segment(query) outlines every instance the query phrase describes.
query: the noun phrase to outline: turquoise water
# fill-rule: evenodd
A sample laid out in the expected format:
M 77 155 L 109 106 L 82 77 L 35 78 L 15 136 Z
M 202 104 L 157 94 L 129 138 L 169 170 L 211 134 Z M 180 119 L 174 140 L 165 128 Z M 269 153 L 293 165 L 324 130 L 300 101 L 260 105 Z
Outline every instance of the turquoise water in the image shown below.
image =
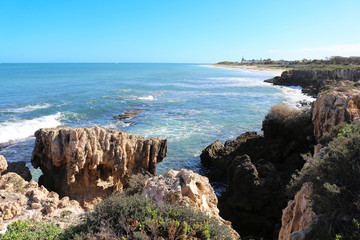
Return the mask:
M 0 64 L 0 142 L 3 146 L 0 150 L 0 154 L 4 155 L 8 161 L 27 161 L 29 166 L 34 142 L 33 133 L 39 128 L 60 126 L 83 127 L 95 125 L 150 137 L 164 137 L 168 139 L 168 156 L 158 166 L 158 174 L 169 168 L 177 169 L 189 168 L 199 172 L 201 168 L 199 156 L 202 150 L 209 144 L 218 139 L 222 141 L 232 139 L 246 131 L 260 131 L 262 120 L 272 105 L 284 102 L 295 105 L 298 101 L 306 98 L 301 94 L 299 89 L 273 86 L 262 81 L 273 76 L 269 74 L 245 72 L 204 67 L 192 64 Z M 112 118 L 130 109 L 140 109 L 141 111 L 136 119 L 120 121 Z M 36 178 L 40 173 L 32 168 Z

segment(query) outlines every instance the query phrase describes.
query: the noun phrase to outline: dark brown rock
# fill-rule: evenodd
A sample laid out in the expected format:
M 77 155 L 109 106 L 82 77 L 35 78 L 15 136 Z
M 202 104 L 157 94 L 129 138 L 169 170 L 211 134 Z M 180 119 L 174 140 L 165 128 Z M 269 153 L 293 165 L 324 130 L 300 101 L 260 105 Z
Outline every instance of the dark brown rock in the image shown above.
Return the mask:
M 26 165 L 26 162 L 24 161 L 20 161 L 18 162 L 8 162 L 8 166 L 7 171 L 4 172 L 4 174 L 8 173 L 9 172 L 14 172 L 21 176 L 24 180 L 29 181 L 33 178 L 32 177 L 31 173 L 29 169 Z
M 138 115 L 141 111 L 141 109 L 135 109 L 133 110 L 129 110 L 125 112 L 124 113 L 113 117 L 114 119 L 125 120 L 129 120 L 133 119 L 138 116 Z

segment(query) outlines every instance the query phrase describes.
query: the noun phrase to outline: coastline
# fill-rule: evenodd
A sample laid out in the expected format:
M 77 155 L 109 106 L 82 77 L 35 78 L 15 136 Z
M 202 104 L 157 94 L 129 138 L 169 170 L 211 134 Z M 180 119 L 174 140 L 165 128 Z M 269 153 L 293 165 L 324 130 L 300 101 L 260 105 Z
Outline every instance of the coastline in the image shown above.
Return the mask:
M 256 66 L 251 66 L 247 65 L 241 66 L 232 66 L 220 64 L 213 64 L 209 65 L 199 65 L 199 66 L 212 68 L 216 68 L 225 69 L 242 71 L 249 72 L 268 73 L 273 74 L 277 76 L 279 76 L 286 70 L 277 69 L 263 68 L 259 68 Z

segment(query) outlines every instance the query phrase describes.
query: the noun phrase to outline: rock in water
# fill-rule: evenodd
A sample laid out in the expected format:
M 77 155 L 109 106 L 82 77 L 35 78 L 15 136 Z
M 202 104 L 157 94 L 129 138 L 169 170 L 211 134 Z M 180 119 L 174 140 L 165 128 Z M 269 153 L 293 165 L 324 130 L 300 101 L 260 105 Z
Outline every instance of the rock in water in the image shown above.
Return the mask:
M 76 199 L 87 209 L 91 209 L 93 205 L 105 197 L 116 191 L 120 191 L 127 182 L 131 174 L 135 174 L 145 170 L 153 174 L 156 174 L 156 164 L 162 160 L 166 156 L 167 150 L 167 140 L 160 138 L 153 138 L 146 140 L 140 136 L 125 133 L 120 131 L 104 129 L 98 127 L 78 128 L 63 127 L 54 129 L 41 129 L 35 132 L 36 139 L 31 161 L 32 165 L 36 168 L 40 167 L 43 173 L 38 182 L 50 190 L 55 191 L 62 197 L 67 195 L 72 199 Z

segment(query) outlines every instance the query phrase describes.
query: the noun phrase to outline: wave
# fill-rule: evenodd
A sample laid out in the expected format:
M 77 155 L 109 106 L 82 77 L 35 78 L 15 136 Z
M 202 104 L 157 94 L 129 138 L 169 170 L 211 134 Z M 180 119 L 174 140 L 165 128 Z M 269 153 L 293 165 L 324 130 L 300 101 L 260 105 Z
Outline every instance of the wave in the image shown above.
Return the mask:
M 104 128 L 115 129 L 119 128 L 119 127 L 123 128 L 128 127 L 132 125 L 133 125 L 135 124 L 131 122 L 127 122 L 117 121 L 118 122 L 108 124 L 103 126 Z
M 31 105 L 27 105 L 19 108 L 15 108 L 5 109 L 4 112 L 19 113 L 21 113 L 35 111 L 35 110 L 49 108 L 51 105 L 47 103 L 43 104 Z
M 312 102 L 316 100 L 316 98 L 303 94 L 300 87 L 292 87 L 276 86 L 276 88 L 280 89 L 282 93 L 281 94 L 286 97 L 285 103 L 290 106 L 293 107 L 297 108 L 302 106 L 302 103 L 307 103 Z
M 151 101 L 155 100 L 154 96 L 150 95 L 142 97 L 140 97 L 136 98 L 139 100 L 147 101 Z
M 57 114 L 45 116 L 28 120 L 9 121 L 0 123 L 0 143 L 6 143 L 4 142 L 14 141 L 27 138 L 33 135 L 35 131 L 41 128 L 50 128 L 59 126 L 62 123 L 58 120 L 61 116 L 61 113 L 57 113 Z

